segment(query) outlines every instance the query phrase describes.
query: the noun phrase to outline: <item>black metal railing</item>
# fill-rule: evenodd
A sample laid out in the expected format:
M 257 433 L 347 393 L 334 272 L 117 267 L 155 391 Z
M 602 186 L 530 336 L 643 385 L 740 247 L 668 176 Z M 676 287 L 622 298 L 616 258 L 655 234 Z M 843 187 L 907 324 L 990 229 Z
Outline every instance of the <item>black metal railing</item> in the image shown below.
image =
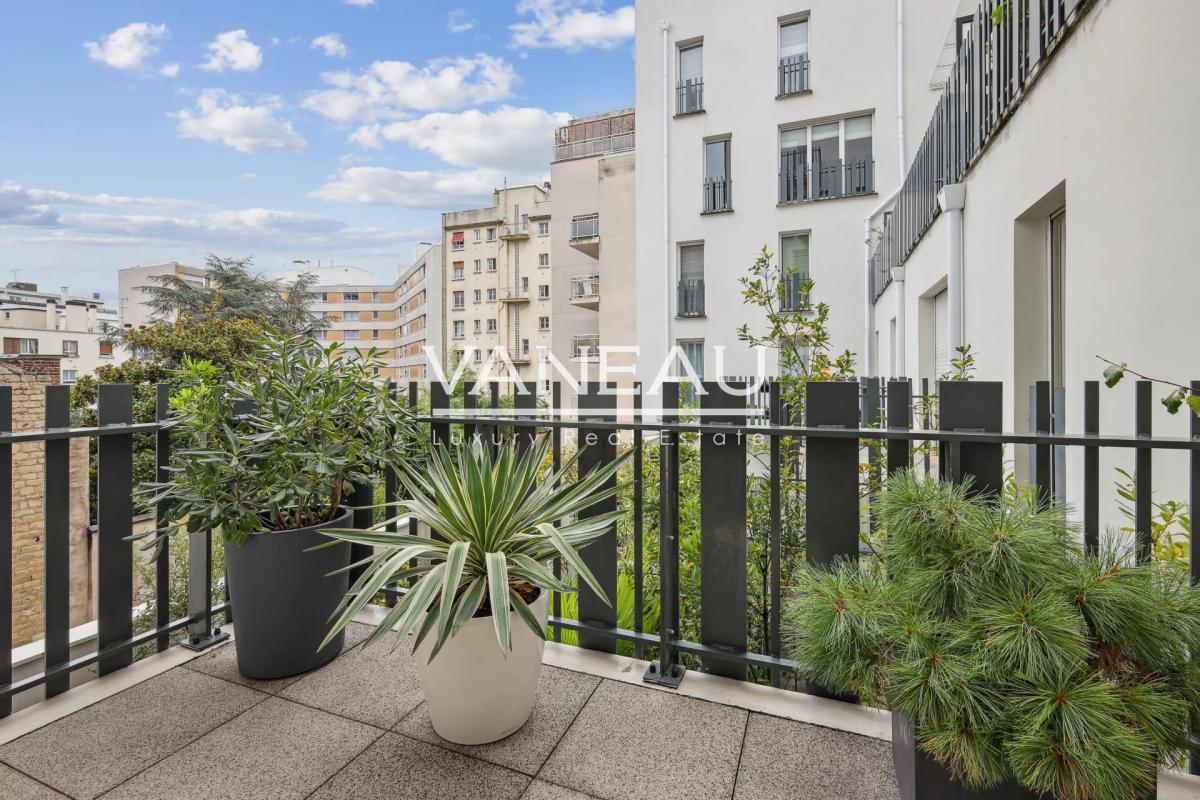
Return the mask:
M 929 124 L 901 184 L 895 208 L 880 237 L 884 262 L 876 272 L 885 278 L 874 289 L 876 298 L 888 286 L 891 269 L 903 265 L 940 212 L 936 196 L 943 185 L 958 182 L 981 154 L 1017 106 L 1017 101 L 1073 27 L 1068 22 L 1091 5 L 1079 0 L 984 0 L 972 15 L 969 33 L 964 36 Z
M 874 160 L 859 160 L 848 162 L 837 161 L 827 166 L 816 165 L 810 168 L 803 148 L 784 148 L 780 155 L 779 186 L 779 204 L 803 202 L 812 199 L 827 199 L 869 194 L 875 192 Z
M 731 183 L 731 178 L 725 177 L 723 178 L 705 178 L 703 185 L 703 213 L 714 213 L 732 210 Z
M 705 315 L 705 284 L 703 279 L 684 279 L 677 282 L 677 305 L 676 315 L 680 317 L 701 317 Z
M 780 311 L 795 312 L 806 311 L 810 308 L 809 289 L 810 283 L 807 275 L 797 271 L 781 276 L 781 283 L 782 295 L 780 299 Z
M 704 84 L 702 79 L 687 79 L 677 83 L 676 92 L 676 114 L 688 114 L 700 112 L 704 110 L 703 93 Z
M 779 203 L 790 203 L 801 202 L 809 199 L 808 178 L 808 167 L 806 157 L 806 149 L 801 147 L 782 148 L 780 155 L 779 186 Z
M 810 62 L 807 54 L 785 57 L 780 60 L 778 68 L 778 96 L 784 96 L 806 92 L 810 90 Z

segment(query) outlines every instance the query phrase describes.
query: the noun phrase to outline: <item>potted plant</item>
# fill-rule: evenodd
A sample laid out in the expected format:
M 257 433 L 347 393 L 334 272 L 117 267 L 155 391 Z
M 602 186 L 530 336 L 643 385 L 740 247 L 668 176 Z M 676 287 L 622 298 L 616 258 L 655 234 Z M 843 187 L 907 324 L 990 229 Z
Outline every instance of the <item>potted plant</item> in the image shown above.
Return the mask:
M 374 546 L 377 550 L 362 576 L 350 587 L 328 634 L 331 639 L 390 582 L 408 584 L 407 591 L 367 639 L 368 646 L 394 630 L 397 648 L 411 631 L 417 631 L 413 649 L 433 729 L 447 741 L 471 745 L 499 740 L 520 728 L 531 714 L 540 674 L 547 619 L 548 593 L 575 591 L 569 579 L 554 576 L 550 564 L 555 558 L 608 603 L 609 599 L 578 553 L 615 524 L 617 513 L 579 516 L 591 506 L 621 490 L 613 478 L 629 453 L 572 481 L 567 477 L 579 457 L 578 453 L 557 471 L 547 469 L 549 441 L 543 436 L 523 450 L 511 442 L 493 451 L 478 441 L 453 448 L 435 445 L 426 464 L 418 468 L 400 464 L 400 482 L 408 499 L 399 506 L 433 532 L 430 537 L 385 531 L 383 523 L 370 530 L 326 530 L 337 541 Z
M 1062 508 L 1042 508 L 1029 490 L 1009 490 L 1003 498 L 971 496 L 966 487 L 904 474 L 890 478 L 878 512 L 888 540 L 881 565 L 844 564 L 832 570 L 805 570 L 791 601 L 787 621 L 791 650 L 803 674 L 816 682 L 893 710 L 893 752 L 902 798 L 1056 798 L 1060 800 L 1130 800 L 1155 796 L 1158 762 L 1174 763 L 1194 742 L 1188 728 L 1200 719 L 1200 666 L 1188 656 L 1200 651 L 1200 593 L 1181 571 L 1153 564 L 1137 565 L 1127 552 L 1083 553 Z
M 319 529 L 350 526 L 353 515 L 345 500 L 355 484 L 369 483 L 373 471 L 402 457 L 411 438 L 411 416 L 385 388 L 373 380 L 374 369 L 381 363 L 374 352 L 363 355 L 305 337 L 269 335 L 258 341 L 247 358 L 232 365 L 225 380 L 210 361 L 184 359 L 180 387 L 171 398 L 170 426 L 176 443 L 166 481 L 144 484 L 140 490 L 150 503 L 167 502 L 166 523 L 151 535 L 147 548 L 176 532 L 214 530 L 224 543 L 229 595 L 236 621 L 236 647 L 239 670 L 248 678 L 273 679 L 308 671 L 332 659 L 341 650 L 341 638 L 319 651 L 327 621 L 348 587 L 349 544 L 308 553 L 314 546 L 329 541 Z

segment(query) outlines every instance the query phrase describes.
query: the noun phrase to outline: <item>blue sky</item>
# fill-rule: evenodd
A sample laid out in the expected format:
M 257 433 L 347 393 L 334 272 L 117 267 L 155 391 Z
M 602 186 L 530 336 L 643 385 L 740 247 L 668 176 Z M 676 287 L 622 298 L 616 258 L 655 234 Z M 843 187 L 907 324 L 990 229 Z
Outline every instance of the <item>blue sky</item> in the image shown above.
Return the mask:
M 413 243 L 437 237 L 440 211 L 485 205 L 495 184 L 548 178 L 552 129 L 567 117 L 629 105 L 633 102 L 632 5 L 621 0 L 495 0 L 440 3 L 415 0 L 292 0 L 241 2 L 60 2 L 9 4 L 0 33 L 0 280 L 19 279 L 114 297 L 117 268 L 167 259 L 199 264 L 206 252 L 255 256 L 257 268 L 272 271 L 297 258 L 363 266 L 390 281 L 397 265 L 411 260 Z

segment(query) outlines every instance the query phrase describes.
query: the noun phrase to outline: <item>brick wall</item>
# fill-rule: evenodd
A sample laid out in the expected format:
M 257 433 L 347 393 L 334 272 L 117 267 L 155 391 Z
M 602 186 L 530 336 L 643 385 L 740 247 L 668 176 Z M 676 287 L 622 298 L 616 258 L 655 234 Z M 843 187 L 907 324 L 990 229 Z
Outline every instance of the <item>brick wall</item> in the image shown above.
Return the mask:
M 39 443 L 13 445 L 13 647 L 42 637 L 44 612 L 44 445 Z M 88 553 L 88 439 L 76 439 L 71 442 L 70 549 L 70 618 L 72 627 L 92 618 L 90 561 Z M 59 356 L 8 356 L 0 358 L 0 385 L 12 386 L 14 431 L 44 428 L 45 410 L 45 386 L 59 383 Z

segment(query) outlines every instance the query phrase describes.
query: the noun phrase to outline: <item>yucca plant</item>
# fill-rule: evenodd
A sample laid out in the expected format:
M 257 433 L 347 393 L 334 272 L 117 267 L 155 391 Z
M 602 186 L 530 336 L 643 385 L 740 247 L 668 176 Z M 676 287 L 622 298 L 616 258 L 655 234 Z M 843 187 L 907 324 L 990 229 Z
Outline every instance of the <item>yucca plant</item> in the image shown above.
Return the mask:
M 1032 793 L 1061 800 L 1133 800 L 1153 791 L 1158 762 L 1175 762 L 1194 742 L 1188 729 L 1200 719 L 1200 666 L 1188 656 L 1200 651 L 1200 592 L 1176 571 L 1154 564 L 1136 564 L 1131 553 L 1113 548 L 1098 555 L 1085 555 L 1063 509 L 1039 507 L 1033 492 L 1007 493 L 1002 497 L 969 496 L 967 487 L 906 474 L 890 477 L 878 511 L 888 539 L 883 566 L 844 564 L 832 570 L 805 570 L 786 616 L 791 652 L 809 679 L 903 714 L 912 724 L 918 745 L 961 783 L 980 790 L 1013 779 Z
M 523 450 L 510 441 L 494 454 L 478 440 L 455 447 L 433 446 L 428 462 L 418 467 L 398 464 L 399 483 L 409 499 L 398 503 L 399 510 L 431 528 L 432 538 L 385 530 L 389 519 L 367 530 L 325 530 L 330 538 L 376 548 L 332 618 L 328 642 L 389 583 L 414 581 L 366 641 L 371 644 L 394 630 L 396 646 L 419 625 L 415 647 L 434 635 L 430 661 L 469 619 L 490 614 L 499 648 L 509 652 L 513 614 L 543 640 L 546 632 L 528 606 L 538 591 L 574 592 L 576 588 L 567 578 L 555 577 L 549 563 L 556 558 L 608 603 L 605 592 L 578 553 L 614 525 L 618 513 L 580 516 L 590 505 L 615 496 L 623 487 L 605 484 L 617 474 L 628 453 L 572 481 L 568 477 L 581 455 L 582 449 L 557 470 L 545 468 L 550 442 L 544 435 Z

